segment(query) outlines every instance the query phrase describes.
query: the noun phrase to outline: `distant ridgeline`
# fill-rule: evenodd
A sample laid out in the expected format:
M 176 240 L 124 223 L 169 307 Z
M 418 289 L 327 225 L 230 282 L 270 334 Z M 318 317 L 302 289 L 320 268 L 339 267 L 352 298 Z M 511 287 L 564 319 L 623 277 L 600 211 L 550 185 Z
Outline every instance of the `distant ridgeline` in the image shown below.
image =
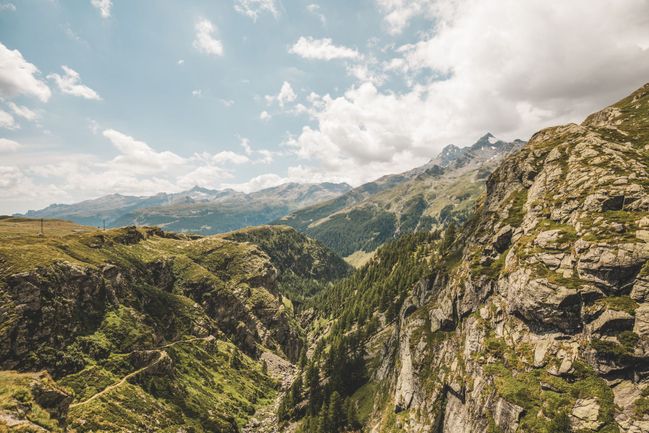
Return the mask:
M 371 252 L 387 241 L 404 234 L 417 231 L 428 232 L 435 228 L 442 228 L 451 223 L 459 224 L 465 220 L 474 207 L 478 198 L 485 190 L 485 180 L 505 156 L 523 145 L 524 141 L 505 142 L 498 140 L 491 134 L 486 134 L 471 146 L 462 148 L 452 145 L 445 147 L 439 156 L 422 166 L 397 175 L 389 175 L 351 190 L 340 196 L 293 212 L 279 219 L 275 223 L 289 225 L 322 242 L 341 256 L 349 258 L 351 262 L 368 257 L 367 253 Z
M 350 190 L 350 185 L 329 183 L 313 184 L 289 183 L 248 194 L 230 190 L 213 190 L 197 187 L 188 191 L 172 194 L 161 193 L 153 196 L 141 197 L 114 194 L 74 204 L 53 204 L 41 210 L 28 212 L 24 215 L 31 218 L 50 218 L 65 219 L 81 224 L 99 227 L 120 227 L 132 225 L 147 226 L 159 226 L 165 229 L 180 232 L 188 231 L 205 235 L 227 232 L 245 227 L 266 224 L 296 209 L 336 197 Z
M 483 191 L 486 178 L 505 155 L 524 144 L 519 140 L 509 143 L 498 140 L 490 134 L 486 134 L 470 147 L 461 148 L 451 145 L 445 147 L 439 156 L 422 166 L 400 174 L 386 176 L 353 189 L 348 184 L 303 184 L 291 183 L 247 194 L 230 190 L 219 191 L 196 187 L 188 191 L 174 194 L 163 193 L 147 197 L 126 196 L 115 194 L 70 205 L 55 204 L 41 210 L 28 212 L 25 216 L 33 218 L 58 218 L 93 226 L 119 227 L 132 225 L 145 226 L 159 226 L 167 230 L 198 233 L 204 235 L 220 233 L 268 223 L 288 225 L 322 242 L 338 254 L 355 264 L 362 264 L 378 246 L 403 234 L 418 231 L 426 231 L 464 221 Z

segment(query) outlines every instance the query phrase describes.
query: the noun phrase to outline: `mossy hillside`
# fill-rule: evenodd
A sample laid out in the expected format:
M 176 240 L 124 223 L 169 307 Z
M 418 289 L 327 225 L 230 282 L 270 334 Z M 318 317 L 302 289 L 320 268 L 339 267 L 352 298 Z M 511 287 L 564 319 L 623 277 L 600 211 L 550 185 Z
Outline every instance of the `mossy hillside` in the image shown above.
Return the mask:
M 290 272 L 301 278 L 320 280 L 334 280 L 345 276 L 350 270 L 347 264 L 316 240 L 308 238 L 289 226 L 259 226 L 245 229 L 232 233 L 222 235 L 223 238 L 240 242 L 247 242 L 256 245 L 270 257 L 273 263 L 281 273 Z
M 285 226 L 261 226 L 248 228 L 232 233 L 221 235 L 222 238 L 238 242 L 245 242 L 257 246 L 269 256 L 271 261 L 278 271 L 276 286 L 277 291 L 290 300 L 298 308 L 307 300 L 326 288 L 329 282 L 345 277 L 352 269 L 347 263 L 318 241 L 308 238 L 291 227 Z
M 65 431 L 62 425 L 49 411 L 36 401 L 33 391 L 35 384 L 40 383 L 47 388 L 59 388 L 46 373 L 20 373 L 13 371 L 0 371 L 0 415 L 8 415 L 21 424 L 10 428 L 6 423 L 4 418 L 0 416 L 0 432 L 19 431 L 25 432 L 46 431 L 55 433 Z
M 218 414 L 225 422 L 234 419 L 240 426 L 254 414 L 257 407 L 268 404 L 276 396 L 275 384 L 263 371 L 261 363 L 255 361 L 240 352 L 238 348 L 230 343 L 219 341 L 200 341 L 178 344 L 165 349 L 173 361 L 174 375 L 174 383 L 155 376 L 146 376 L 142 381 L 142 386 L 156 396 L 172 401 L 188 413 L 207 414 L 211 413 Z
M 75 275 L 93 275 L 97 284 L 108 286 L 116 298 L 95 299 L 103 305 L 93 323 L 87 323 L 59 339 L 35 341 L 21 362 L 21 368 L 51 368 L 65 385 L 75 393 L 69 421 L 73 429 L 100 431 L 123 431 L 128 428 L 144 431 L 154 424 L 157 431 L 175 431 L 182 426 L 191 426 L 197 431 L 235 431 L 261 406 L 267 405 L 275 394 L 275 385 L 261 369 L 261 365 L 225 340 L 230 333 L 238 332 L 237 319 L 226 325 L 202 303 L 210 299 L 237 302 L 239 306 L 223 312 L 252 314 L 283 303 L 265 287 L 273 289 L 275 269 L 268 255 L 253 243 L 226 239 L 222 237 L 198 238 L 164 233 L 157 229 L 129 228 L 102 231 L 81 229 L 77 232 L 66 223 L 55 233 L 55 224 L 45 221 L 45 236 L 32 233 L 39 221 L 11 220 L 11 230 L 3 231 L 10 221 L 0 221 L 0 235 L 7 241 L 1 245 L 2 272 L 3 288 L 8 274 L 18 271 L 37 275 L 47 293 L 57 291 L 57 285 L 47 281 L 53 275 L 64 279 L 69 265 L 75 266 Z M 147 365 L 147 358 L 161 352 L 167 353 L 171 361 L 171 367 L 143 372 L 86 404 L 81 403 Z M 21 318 L 17 316 L 2 323 L 2 328 L 8 332 Z M 210 334 L 223 340 L 210 344 L 201 338 Z M 291 314 L 292 308 L 282 306 L 284 319 Z M 289 316 L 287 326 L 299 329 Z M 10 292 L 3 289 L 0 293 L 6 298 Z M 285 320 L 273 315 L 271 320 Z M 65 296 L 75 296 L 72 290 Z M 235 353 L 238 362 L 231 361 Z
M 245 356 L 231 343 L 208 339 L 183 342 L 168 346 L 163 349 L 170 357 L 170 371 L 157 373 L 153 371 L 139 375 L 99 397 L 84 404 L 87 399 L 130 372 L 123 370 L 122 362 L 104 362 L 61 381 L 75 389 L 75 393 L 82 396 L 75 400 L 76 404 L 71 407 L 68 419 L 72 428 L 119 432 L 129 428 L 144 431 L 154 424 L 157 431 L 177 431 L 180 427 L 193 428 L 195 432 L 234 432 L 252 416 L 259 407 L 268 404 L 275 395 L 275 384 L 262 371 L 261 364 Z M 90 378 L 99 374 L 99 378 L 105 378 L 99 385 L 91 383 Z M 138 366 L 131 365 L 129 370 L 136 370 Z
M 136 228 L 113 229 L 104 231 L 89 231 L 81 228 L 79 233 L 66 229 L 58 229 L 59 225 L 49 220 L 45 221 L 45 236 L 31 234 L 41 222 L 34 220 L 13 219 L 9 221 L 0 221 L 0 259 L 3 264 L 0 277 L 31 270 L 49 265 L 58 261 L 65 261 L 82 266 L 96 267 L 108 263 L 136 270 L 145 268 L 147 264 L 159 259 L 180 256 L 187 257 L 217 276 L 230 280 L 243 281 L 258 269 L 254 266 L 266 258 L 260 250 L 251 245 L 229 241 L 216 237 L 191 239 L 181 236 L 166 237 L 164 233 L 156 229 Z M 10 221 L 13 227 L 17 225 L 23 230 L 22 235 L 19 229 L 8 230 Z
M 411 177 L 407 173 L 388 186 L 374 189 L 368 187 L 367 191 L 354 195 L 354 191 L 329 202 L 296 211 L 276 223 L 290 225 L 322 242 L 341 256 L 347 257 L 359 252 L 370 253 L 386 242 L 408 233 L 420 231 L 425 232 L 442 228 L 451 223 L 460 224 L 470 215 L 480 195 L 485 191 L 484 174 L 493 171 L 500 158 L 479 159 L 469 160 L 452 168 L 440 168 L 428 170 Z
M 598 376 L 591 367 L 580 361 L 575 362 L 572 374 L 566 377 L 560 377 L 549 373 L 548 369 L 557 365 L 558 361 L 551 359 L 546 368 L 536 368 L 532 366 L 532 351 L 526 344 L 518 345 L 492 334 L 484 341 L 485 353 L 489 356 L 482 359 L 484 372 L 493 378 L 493 385 L 497 394 L 506 400 L 523 408 L 520 424 L 522 431 L 533 433 L 553 433 L 554 420 L 561 416 L 573 407 L 577 399 L 595 398 L 600 406 L 598 419 L 602 424 L 600 431 L 617 433 L 618 429 L 614 419 L 615 407 L 612 391 L 604 379 Z
M 646 127 L 646 119 L 649 118 L 649 85 L 645 85 L 630 95 L 613 105 L 614 108 L 618 109 L 620 114 L 615 125 L 618 130 L 627 134 L 623 137 L 632 137 L 634 141 L 640 145 L 645 145 L 649 140 L 649 132 Z M 612 128 L 611 133 L 616 132 Z

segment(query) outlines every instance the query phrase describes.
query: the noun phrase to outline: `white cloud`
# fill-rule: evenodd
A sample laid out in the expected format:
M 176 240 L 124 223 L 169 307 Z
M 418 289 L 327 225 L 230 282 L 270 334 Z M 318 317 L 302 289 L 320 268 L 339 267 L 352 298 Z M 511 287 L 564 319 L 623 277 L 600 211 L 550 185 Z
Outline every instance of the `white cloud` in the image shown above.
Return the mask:
M 226 150 L 215 153 L 199 153 L 184 157 L 169 151 L 158 151 L 148 144 L 113 129 L 106 129 L 101 133 L 114 147 L 116 155 L 108 160 L 85 154 L 31 153 L 26 150 L 11 153 L 17 146 L 9 141 L 0 140 L 0 149 L 7 150 L 1 159 L 3 165 L 0 169 L 0 212 L 13 212 L 24 209 L 28 206 L 35 208 L 43 207 L 53 202 L 74 202 L 116 192 L 134 195 L 149 195 L 164 191 L 177 192 L 197 185 L 212 188 L 221 188 L 224 181 L 233 178 L 232 166 L 256 162 L 248 155 Z M 263 152 L 252 150 L 247 143 L 251 154 L 263 156 Z M 91 128 L 98 128 L 97 124 L 90 121 Z
M 202 53 L 220 56 L 223 56 L 223 45 L 221 41 L 217 40 L 214 36 L 216 29 L 212 22 L 204 18 L 198 20 L 195 26 L 195 32 L 196 30 L 195 38 L 193 42 L 193 46 Z
M 215 154 L 211 157 L 211 161 L 215 164 L 219 165 L 224 164 L 233 164 L 238 165 L 249 162 L 251 160 L 245 155 L 240 154 L 230 151 L 222 151 Z
M 0 12 L 7 11 L 16 11 L 16 6 L 12 3 L 1 3 L 0 6 Z
M 144 142 L 136 140 L 132 137 L 112 129 L 103 131 L 103 136 L 107 138 L 120 153 L 120 154 L 110 161 L 109 165 L 113 167 L 120 167 L 128 170 L 134 174 L 151 174 L 166 171 L 182 165 L 186 163 L 185 159 L 170 151 L 157 152 Z
M 22 146 L 17 142 L 9 139 L 1 138 L 0 139 L 0 152 L 3 152 L 14 151 L 20 148 Z
M 434 17 L 439 10 L 445 7 L 449 7 L 452 2 L 443 3 L 437 0 L 376 0 L 379 7 L 385 14 L 384 19 L 389 33 L 394 35 L 402 32 L 408 25 L 412 19 L 418 16 L 424 16 L 428 18 Z
M 102 99 L 94 90 L 87 86 L 82 84 L 79 73 L 65 65 L 61 65 L 64 72 L 63 76 L 56 73 L 49 74 L 47 78 L 54 81 L 62 93 L 80 97 L 91 100 L 100 100 Z
M 192 96 L 199 98 L 203 97 L 202 96 L 202 89 L 195 89 L 193 90 L 192 91 Z
M 284 81 L 281 88 L 279 93 L 276 98 L 279 105 L 283 107 L 287 103 L 294 101 L 296 99 L 296 95 L 290 83 Z
M 9 106 L 14 113 L 18 116 L 30 121 L 34 120 L 38 117 L 37 113 L 26 107 L 18 105 L 12 102 L 9 102 Z
M 22 183 L 25 178 L 22 172 L 17 167 L 9 166 L 0 166 L 0 191 L 4 191 L 6 193 L 0 193 L 0 197 L 4 197 L 7 195 L 6 192 L 14 188 Z
M 304 127 L 299 136 L 289 141 L 288 146 L 293 149 L 300 158 L 318 163 L 321 171 L 330 173 L 331 177 L 343 177 L 351 183 L 357 184 L 377 177 L 382 174 L 402 171 L 424 162 L 434 155 L 428 145 L 428 141 L 432 133 L 427 127 L 425 113 L 417 112 L 421 105 L 419 95 L 413 93 L 409 95 L 381 94 L 370 82 L 350 90 L 343 96 L 336 99 L 326 96 L 320 100 L 313 98 L 314 105 L 321 107 L 314 113 L 318 124 L 317 128 Z
M 268 105 L 272 104 L 273 102 L 277 102 L 280 107 L 284 107 L 288 103 L 295 101 L 297 97 L 290 83 L 284 80 L 279 92 L 276 96 L 272 95 L 266 95 L 265 99 Z M 266 120 L 271 117 L 264 111 L 260 116 L 261 120 Z M 263 114 L 266 113 L 266 115 Z
M 563 2 L 500 0 L 458 0 L 451 2 L 427 2 L 435 13 L 435 28 L 419 42 L 401 47 L 386 72 L 403 78 L 410 86 L 402 92 L 378 91 L 371 74 L 360 66 L 349 71 L 362 81 L 339 97 L 312 97 L 309 112 L 318 126 L 305 128 L 288 143 L 298 156 L 309 162 L 312 172 L 355 183 L 410 168 L 426 161 L 447 144 L 468 145 L 488 130 L 505 139 L 528 138 L 533 132 L 550 125 L 581 121 L 587 115 L 626 95 L 644 83 L 649 75 L 649 11 L 644 0 L 623 0 L 614 3 L 579 0 Z M 420 15 L 429 16 L 429 11 L 420 10 Z M 391 4 L 407 4 L 396 0 Z
M 243 148 L 246 155 L 251 155 L 253 151 L 251 145 L 250 146 L 250 141 L 249 139 L 244 137 L 240 137 L 240 146 Z
M 176 182 L 179 189 L 188 189 L 197 186 L 214 189 L 219 188 L 223 180 L 232 178 L 233 176 L 230 172 L 222 168 L 214 166 L 200 166 L 186 174 L 179 177 Z
M 224 99 L 222 98 L 218 100 L 224 105 L 224 106 L 229 108 L 230 107 L 235 104 L 235 101 L 230 99 Z
M 279 11 L 275 0 L 237 0 L 234 7 L 236 11 L 249 17 L 255 22 L 261 13 L 267 12 L 272 14 L 276 19 L 279 15 Z
M 180 65 L 184 64 L 185 60 L 183 59 L 179 59 L 177 62 L 178 65 Z
M 257 154 L 260 158 L 252 160 L 248 158 L 244 161 L 241 162 L 252 162 L 256 164 L 269 164 L 273 161 L 275 153 L 269 150 L 264 149 L 260 150 L 253 150 L 249 139 L 244 137 L 240 137 L 240 145 L 244 150 L 244 152 L 247 157 L 250 157 Z
M 323 26 L 326 25 L 326 19 L 325 15 L 321 12 L 321 8 L 318 4 L 312 3 L 313 4 L 308 4 L 306 7 L 307 11 L 316 16 L 321 22 Z
M 15 121 L 14 117 L 9 113 L 5 111 L 0 109 L 0 128 L 8 129 L 10 130 L 17 129 L 20 127 L 19 126 Z
M 102 18 L 108 18 L 111 16 L 112 0 L 91 0 L 91 2 L 92 6 L 99 10 L 100 14 L 101 14 Z
M 347 73 L 355 78 L 362 83 L 368 82 L 378 86 L 382 85 L 387 79 L 387 75 L 374 64 L 366 63 L 356 63 L 358 64 L 351 65 L 347 67 Z
M 0 97 L 9 99 L 22 94 L 36 97 L 42 101 L 47 102 L 51 95 L 49 87 L 41 80 L 37 76 L 39 72 L 38 68 L 24 59 L 20 51 L 8 49 L 5 45 L 0 42 Z
M 243 183 L 237 183 L 223 184 L 223 188 L 229 188 L 243 192 L 248 193 L 271 187 L 278 186 L 282 184 L 287 183 L 288 179 L 273 173 L 269 173 L 254 177 L 248 181 Z
M 265 110 L 261 112 L 259 118 L 263 121 L 268 121 L 271 119 L 271 115 Z
M 274 157 L 275 153 L 269 150 L 263 149 L 262 150 L 258 150 L 257 153 L 262 157 L 254 162 L 262 164 L 270 164 L 274 161 Z
M 334 45 L 331 38 L 316 39 L 302 36 L 298 40 L 289 50 L 289 52 L 300 56 L 306 59 L 326 60 L 339 59 L 356 59 L 361 57 L 360 53 L 353 49 L 343 46 Z

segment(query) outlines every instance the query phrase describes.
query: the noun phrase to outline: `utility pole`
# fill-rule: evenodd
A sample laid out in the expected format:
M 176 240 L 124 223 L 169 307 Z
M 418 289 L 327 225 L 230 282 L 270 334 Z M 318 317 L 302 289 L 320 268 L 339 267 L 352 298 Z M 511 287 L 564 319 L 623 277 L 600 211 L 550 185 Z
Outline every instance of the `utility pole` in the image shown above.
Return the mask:
M 40 221 L 40 235 L 43 236 L 44 236 L 44 225 L 43 218 L 41 218 Z
M 103 224 L 103 229 L 105 232 L 106 228 L 105 219 L 102 220 Z

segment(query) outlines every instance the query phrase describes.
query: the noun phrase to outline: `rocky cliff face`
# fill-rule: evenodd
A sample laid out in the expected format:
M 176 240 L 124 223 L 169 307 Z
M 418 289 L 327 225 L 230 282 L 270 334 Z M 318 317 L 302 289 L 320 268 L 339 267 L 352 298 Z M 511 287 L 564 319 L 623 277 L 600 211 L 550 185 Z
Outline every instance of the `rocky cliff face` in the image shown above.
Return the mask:
M 290 301 L 277 291 L 277 283 L 288 265 L 275 261 L 257 245 L 269 237 L 282 244 L 284 254 L 295 255 L 307 247 L 323 260 L 309 267 L 294 268 L 298 277 L 318 278 L 317 272 L 344 275 L 346 265 L 321 247 L 291 229 L 280 227 L 257 229 L 255 238 L 236 242 L 237 233 L 207 238 L 189 237 L 146 228 L 98 231 L 55 221 L 46 221 L 46 236 L 29 233 L 36 221 L 17 219 L 0 220 L 0 366 L 1 370 L 49 371 L 61 388 L 47 387 L 31 373 L 11 374 L 0 371 L 0 380 L 10 391 L 0 402 L 0 425 L 22 425 L 35 416 L 15 405 L 3 405 L 13 399 L 37 402 L 48 423 L 62 428 L 69 424 L 71 431 L 173 431 L 191 427 L 193 431 L 234 432 L 275 394 L 275 385 L 261 361 L 270 357 L 275 365 L 297 360 L 305 338 L 293 312 Z
M 622 101 L 587 118 L 581 125 L 572 124 L 539 131 L 521 150 L 507 158 L 488 180 L 486 197 L 441 267 L 418 285 L 402 307 L 400 317 L 388 335 L 383 333 L 373 380 L 386 384 L 390 394 L 386 404 L 376 403 L 369 424 L 372 432 L 389 431 L 459 433 L 467 432 L 642 432 L 649 431 L 649 208 L 649 84 Z

